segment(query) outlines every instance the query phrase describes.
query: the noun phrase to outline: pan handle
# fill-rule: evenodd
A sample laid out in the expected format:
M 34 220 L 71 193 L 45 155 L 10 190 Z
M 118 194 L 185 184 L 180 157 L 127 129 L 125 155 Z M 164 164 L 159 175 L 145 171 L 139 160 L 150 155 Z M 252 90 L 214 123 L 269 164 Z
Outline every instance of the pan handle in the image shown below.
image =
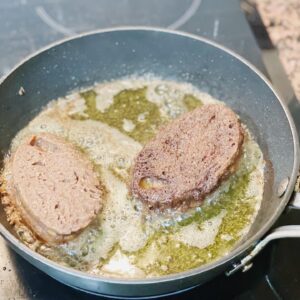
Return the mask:
M 225 271 L 226 276 L 230 276 L 235 273 L 239 270 L 242 270 L 244 273 L 252 267 L 252 261 L 255 256 L 270 242 L 277 239 L 286 238 L 300 238 L 300 225 L 286 225 L 288 226 L 283 226 L 276 228 L 268 235 L 263 239 L 259 242 L 256 245 L 249 254 L 242 259 L 237 263 L 233 264 L 232 268 L 226 272 Z
M 255 256 L 271 241 L 278 239 L 287 238 L 300 238 L 300 225 L 288 225 L 284 226 L 278 227 L 272 230 L 270 234 L 268 234 L 265 238 L 258 242 L 248 255 L 243 258 L 239 262 L 232 265 L 231 269 L 225 272 L 226 276 L 230 276 L 240 270 L 245 272 L 251 268 L 253 264 L 252 261 Z M 300 209 L 300 176 L 299 174 L 298 179 L 296 184 L 294 193 L 293 193 L 290 201 L 288 207 L 292 209 Z

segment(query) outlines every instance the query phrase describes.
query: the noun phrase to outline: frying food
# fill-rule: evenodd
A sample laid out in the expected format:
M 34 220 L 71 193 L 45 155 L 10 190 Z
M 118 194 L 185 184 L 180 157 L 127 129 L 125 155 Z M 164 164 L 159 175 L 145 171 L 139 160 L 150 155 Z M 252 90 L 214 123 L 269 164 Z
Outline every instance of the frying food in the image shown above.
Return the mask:
M 147 76 L 143 78 L 130 78 L 97 84 L 90 88 L 75 92 L 53 101 L 34 118 L 14 138 L 1 175 L 1 193 L 7 216 L 20 240 L 36 252 L 60 264 L 99 276 L 125 278 L 150 278 L 185 271 L 214 261 L 227 254 L 247 235 L 260 207 L 263 196 L 264 180 L 264 159 L 259 146 L 248 129 L 234 112 L 224 103 L 197 89 L 190 84 L 163 80 Z
M 154 139 L 148 142 L 136 158 L 133 169 L 133 178 L 131 186 L 132 193 L 147 204 L 151 208 L 158 208 L 162 209 L 181 206 L 189 207 L 199 205 L 206 195 L 212 192 L 225 179 L 234 171 L 234 166 L 241 153 L 241 147 L 243 140 L 243 133 L 239 120 L 233 111 L 221 104 L 212 104 L 203 106 L 183 115 L 170 123 L 158 133 Z
M 11 158 L 9 163 L 11 174 L 10 178 L 6 183 L 6 201 L 14 204 L 27 224 L 40 238 L 49 243 L 56 243 L 65 241 L 73 237 L 73 235 L 84 228 L 89 225 L 101 209 L 104 194 L 99 181 L 97 173 L 93 170 L 93 166 L 89 160 L 77 149 L 63 139 L 51 134 L 42 133 L 31 136 L 21 144 Z

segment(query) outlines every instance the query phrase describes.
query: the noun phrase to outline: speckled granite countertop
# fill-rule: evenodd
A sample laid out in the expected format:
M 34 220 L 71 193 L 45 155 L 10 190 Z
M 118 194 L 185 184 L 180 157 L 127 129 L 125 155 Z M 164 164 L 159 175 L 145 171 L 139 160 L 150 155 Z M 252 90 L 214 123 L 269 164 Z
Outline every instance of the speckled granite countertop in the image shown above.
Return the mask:
M 256 0 L 256 6 L 272 41 L 279 51 L 279 56 L 289 78 L 290 79 L 297 98 L 300 100 L 300 0 Z

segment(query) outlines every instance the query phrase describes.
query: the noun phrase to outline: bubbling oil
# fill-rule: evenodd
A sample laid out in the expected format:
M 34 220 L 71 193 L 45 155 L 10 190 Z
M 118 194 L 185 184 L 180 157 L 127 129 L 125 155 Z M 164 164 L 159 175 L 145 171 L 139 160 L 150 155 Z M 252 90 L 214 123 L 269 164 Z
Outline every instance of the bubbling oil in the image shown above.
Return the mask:
M 245 140 L 237 171 L 213 193 L 206 197 L 204 204 L 184 212 L 169 209 L 163 212 L 156 211 L 148 212 L 138 200 L 131 198 L 128 192 L 128 183 L 130 179 L 130 169 L 136 156 L 148 140 L 152 138 L 161 126 L 185 112 L 206 104 L 220 102 L 209 95 L 201 92 L 188 83 L 181 83 L 152 78 L 131 78 L 96 85 L 90 88 L 53 101 L 16 136 L 12 143 L 12 153 L 25 136 L 42 132 L 54 133 L 77 145 L 94 164 L 108 193 L 102 211 L 93 222 L 74 239 L 58 246 L 51 246 L 38 241 L 28 243 L 23 237 L 19 237 L 36 251 L 49 258 L 62 264 L 97 275 L 131 278 L 154 277 L 184 271 L 213 261 L 227 254 L 247 233 L 256 216 L 262 200 L 264 177 L 264 162 L 261 150 L 245 126 Z M 21 229 L 24 237 L 24 231 L 30 234 L 30 229 Z

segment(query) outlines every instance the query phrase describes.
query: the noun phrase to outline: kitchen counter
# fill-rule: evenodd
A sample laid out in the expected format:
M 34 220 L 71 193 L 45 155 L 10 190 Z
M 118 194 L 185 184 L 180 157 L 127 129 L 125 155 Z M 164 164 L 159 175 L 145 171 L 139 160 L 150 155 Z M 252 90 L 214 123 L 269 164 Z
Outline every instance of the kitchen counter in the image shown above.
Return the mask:
M 273 43 L 279 51 L 279 56 L 297 97 L 300 101 L 300 0 L 255 0 L 258 11 Z

